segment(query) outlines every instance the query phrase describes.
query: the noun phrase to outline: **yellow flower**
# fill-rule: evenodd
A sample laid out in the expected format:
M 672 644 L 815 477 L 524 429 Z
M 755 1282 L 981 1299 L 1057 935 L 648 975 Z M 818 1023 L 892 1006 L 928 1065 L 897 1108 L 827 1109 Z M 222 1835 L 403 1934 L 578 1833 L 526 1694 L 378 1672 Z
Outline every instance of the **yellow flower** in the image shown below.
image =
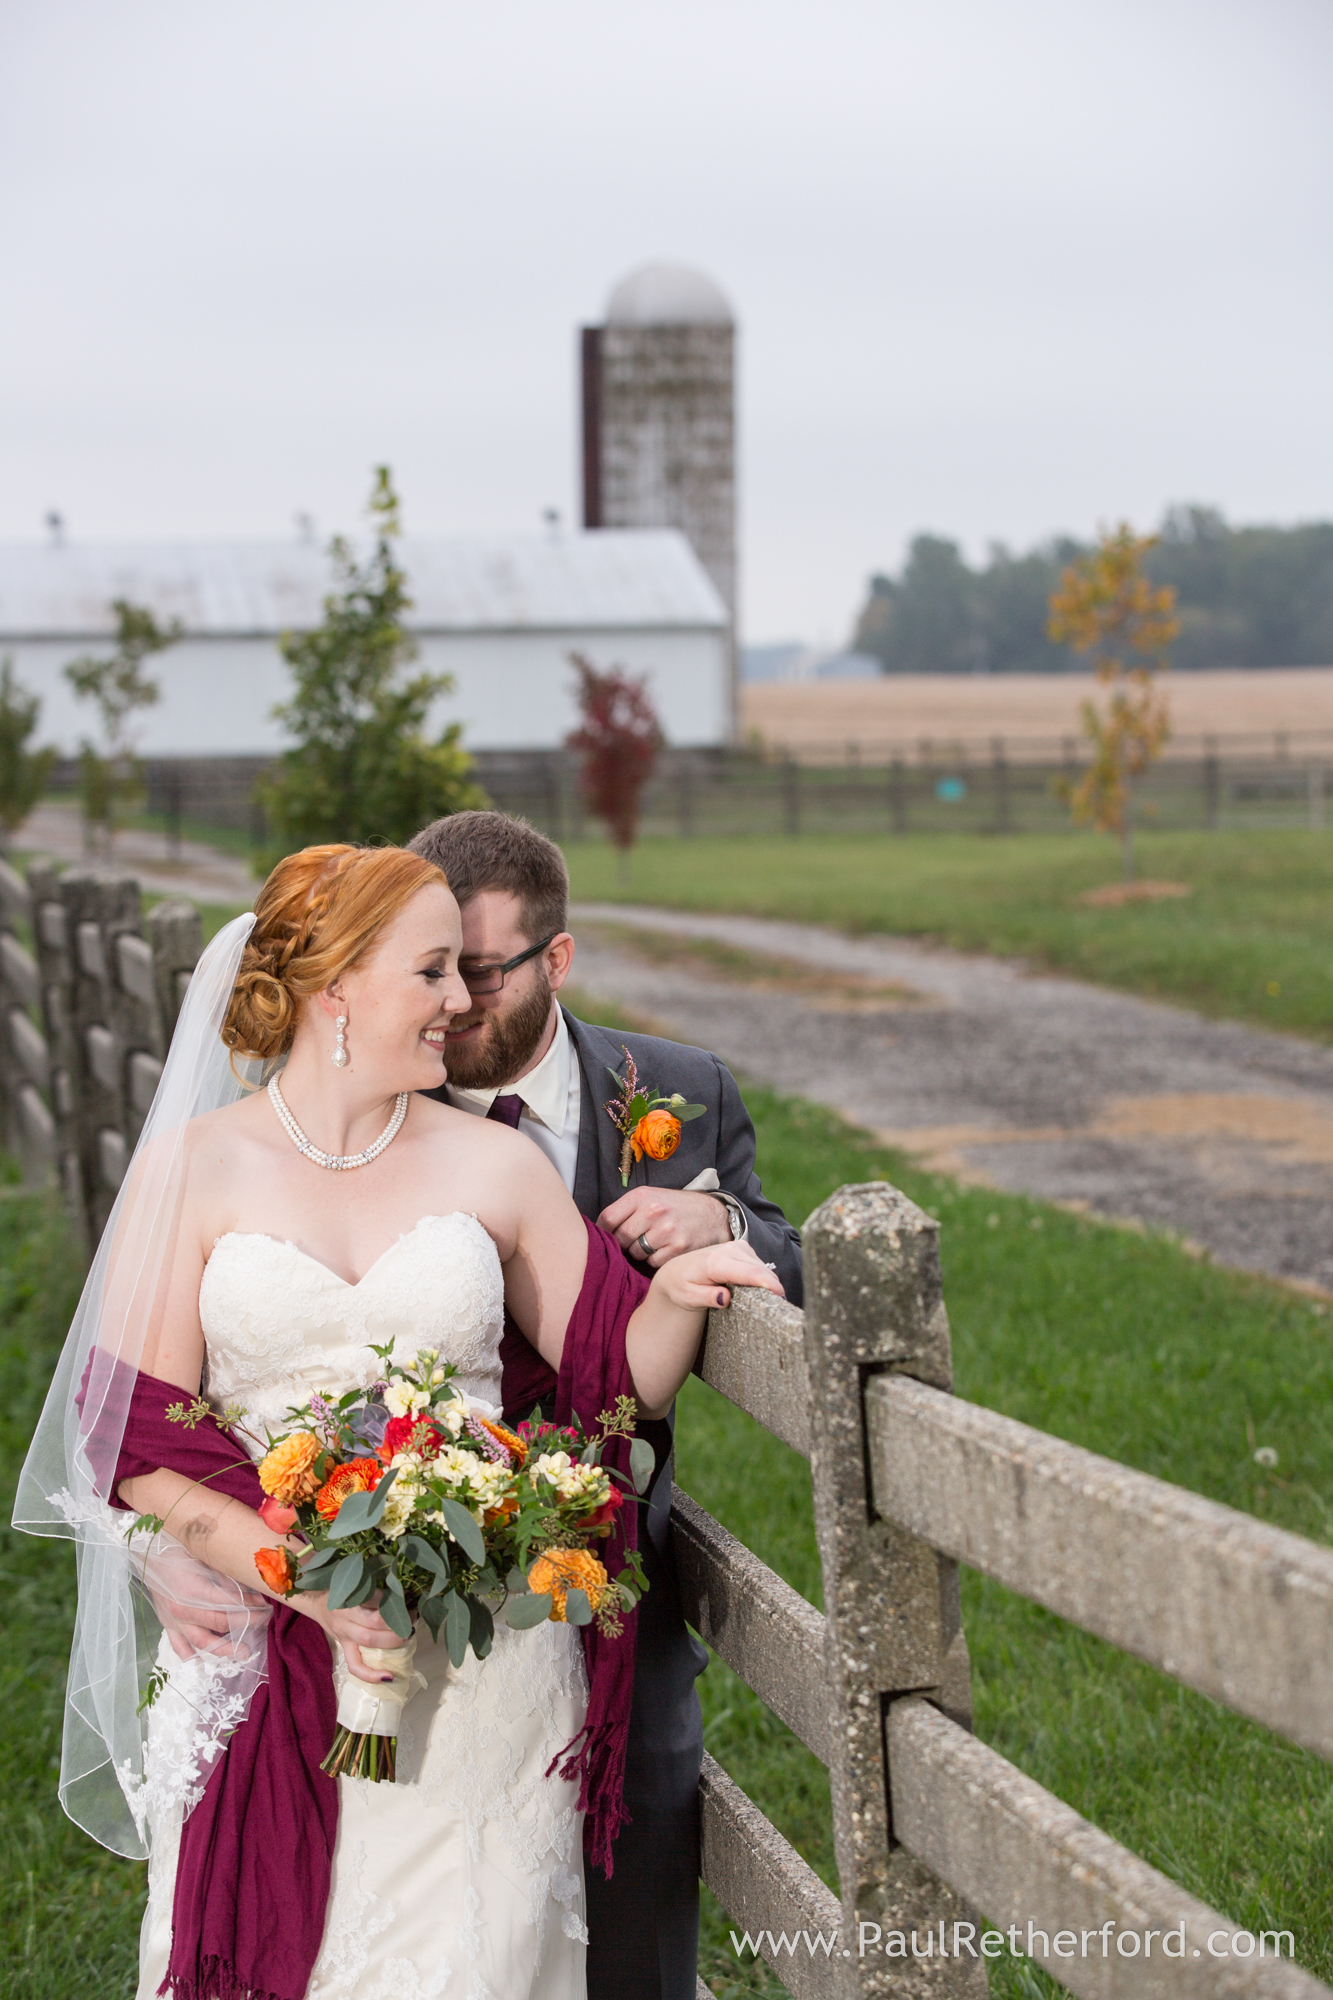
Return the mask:
M 260 1482 L 266 1492 L 281 1502 L 292 1505 L 310 1499 L 321 1484 L 313 1471 L 314 1463 L 323 1448 L 313 1434 L 298 1432 L 274 1445 L 258 1466 Z
M 609 1587 L 607 1571 L 598 1559 L 584 1549 L 557 1549 L 548 1551 L 536 1559 L 528 1573 L 529 1588 L 536 1594 L 550 1593 L 553 1601 L 550 1619 L 555 1622 L 566 1622 L 566 1594 L 569 1589 L 583 1589 L 594 1612 Z

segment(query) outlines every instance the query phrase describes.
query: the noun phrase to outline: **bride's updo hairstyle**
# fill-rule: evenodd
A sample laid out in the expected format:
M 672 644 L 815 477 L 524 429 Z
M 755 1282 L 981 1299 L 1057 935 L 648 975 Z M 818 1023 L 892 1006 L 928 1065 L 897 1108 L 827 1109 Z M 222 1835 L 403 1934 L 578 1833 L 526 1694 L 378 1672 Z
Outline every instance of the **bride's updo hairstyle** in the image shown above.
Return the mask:
M 442 869 L 402 847 L 362 848 L 339 844 L 310 847 L 284 858 L 269 875 L 256 901 L 254 926 L 247 941 L 220 1036 L 234 1054 L 268 1061 L 284 1055 L 292 1046 L 300 1003 L 326 988 L 363 958 L 381 932 L 420 889 L 433 883 L 449 887 Z

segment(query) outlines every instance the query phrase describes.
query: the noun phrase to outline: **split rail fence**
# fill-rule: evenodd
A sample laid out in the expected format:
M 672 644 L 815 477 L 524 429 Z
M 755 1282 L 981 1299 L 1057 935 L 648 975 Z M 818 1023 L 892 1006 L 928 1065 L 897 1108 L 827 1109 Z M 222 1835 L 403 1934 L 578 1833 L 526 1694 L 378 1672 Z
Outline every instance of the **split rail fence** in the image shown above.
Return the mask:
M 805 1224 L 806 1310 L 744 1291 L 728 1313 L 711 1315 L 697 1373 L 810 1463 L 825 1608 L 821 1614 L 681 1491 L 671 1516 L 686 1613 L 698 1632 L 830 1771 L 839 1900 L 714 1760 L 706 1758 L 701 1790 L 703 1878 L 733 1921 L 750 1934 L 766 1933 L 764 1955 L 795 2000 L 979 2000 L 986 1991 L 982 1922 L 1016 1935 L 1061 1986 L 1089 2000 L 1329 2000 L 1330 1988 L 1206 1906 L 1079 1816 L 970 1733 L 970 1670 L 959 1606 L 958 1564 L 966 1564 L 1310 1751 L 1333 1760 L 1333 1551 L 954 1397 L 936 1224 L 897 1190 L 882 1183 L 840 1189 Z M 5 1139 L 32 1184 L 60 1182 L 86 1244 L 100 1232 L 145 1116 L 202 937 L 199 913 L 185 902 L 158 903 L 145 924 L 135 879 L 34 865 L 25 878 L 0 863 L 0 1067 Z M 828 1950 L 784 1952 L 775 1935 L 831 1939 Z M 1185 1956 L 1162 1957 L 1160 1939 L 1185 1925 Z M 885 1953 L 897 1932 L 911 1941 L 906 1958 Z

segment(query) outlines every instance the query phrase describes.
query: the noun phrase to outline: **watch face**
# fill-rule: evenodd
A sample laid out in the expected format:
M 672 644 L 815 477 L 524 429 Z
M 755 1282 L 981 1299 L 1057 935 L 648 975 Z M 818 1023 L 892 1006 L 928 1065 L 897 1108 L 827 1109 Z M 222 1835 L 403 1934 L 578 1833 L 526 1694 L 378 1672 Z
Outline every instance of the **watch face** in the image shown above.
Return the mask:
M 741 1239 L 744 1225 L 741 1217 L 737 1209 L 728 1204 L 728 1213 L 732 1240 L 736 1241 Z

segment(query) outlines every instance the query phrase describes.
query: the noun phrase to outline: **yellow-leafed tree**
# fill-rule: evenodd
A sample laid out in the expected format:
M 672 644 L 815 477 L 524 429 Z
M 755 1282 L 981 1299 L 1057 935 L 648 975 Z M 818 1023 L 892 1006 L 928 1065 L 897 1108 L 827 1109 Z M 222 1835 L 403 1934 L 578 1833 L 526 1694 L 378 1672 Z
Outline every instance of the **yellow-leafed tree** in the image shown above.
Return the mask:
M 1170 737 L 1169 704 L 1155 677 L 1168 666 L 1168 650 L 1179 631 L 1174 587 L 1153 585 L 1143 571 L 1143 559 L 1158 538 L 1135 536 L 1127 522 L 1104 534 L 1096 550 L 1064 570 L 1048 604 L 1050 638 L 1092 658 L 1098 680 L 1109 693 L 1104 710 L 1091 701 L 1082 703 L 1083 727 L 1094 751 L 1087 772 L 1068 794 L 1074 820 L 1120 836 L 1125 881 L 1134 880 L 1135 786 Z

